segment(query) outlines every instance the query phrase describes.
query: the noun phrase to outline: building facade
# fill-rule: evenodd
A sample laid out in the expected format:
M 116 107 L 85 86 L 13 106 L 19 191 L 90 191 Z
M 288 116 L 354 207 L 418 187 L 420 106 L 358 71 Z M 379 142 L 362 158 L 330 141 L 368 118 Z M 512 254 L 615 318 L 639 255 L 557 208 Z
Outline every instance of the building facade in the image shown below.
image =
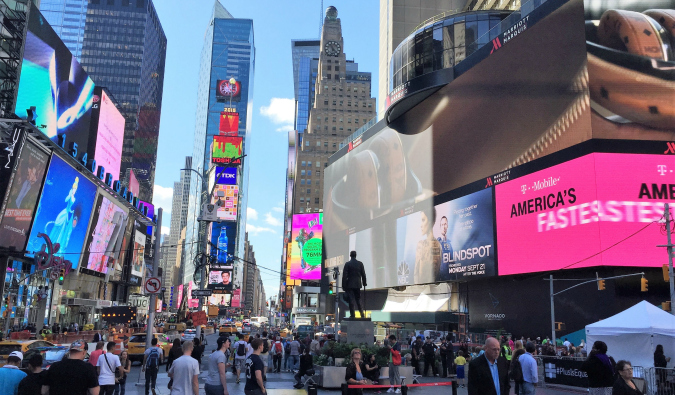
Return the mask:
M 303 133 L 306 128 L 309 115 L 309 109 L 313 106 L 314 88 L 316 78 L 318 59 L 320 52 L 320 40 L 311 39 L 313 40 L 291 40 L 295 102 L 296 107 L 295 128 L 299 133 Z
M 183 282 L 188 283 L 193 277 L 195 265 L 192 263 L 199 252 L 204 251 L 209 234 L 210 225 L 204 222 L 198 223 L 201 205 L 206 200 L 206 172 L 212 167 L 211 158 L 211 148 L 215 136 L 222 134 L 220 129 L 221 115 L 226 109 L 228 113 L 237 113 L 239 121 L 237 136 L 243 139 L 243 155 L 249 154 L 251 125 L 255 55 L 253 21 L 249 19 L 235 19 L 217 0 L 214 5 L 211 21 L 206 31 L 204 44 L 201 55 L 193 152 L 193 162 L 192 169 L 200 175 L 191 179 L 186 238 L 185 261 L 183 265 Z M 236 256 L 240 256 L 244 250 L 244 236 L 245 231 L 249 168 L 248 160 L 245 156 L 238 167 L 238 184 L 239 192 L 237 212 L 235 247 L 232 253 Z M 240 87 L 240 92 L 237 100 L 225 101 L 216 97 L 216 93 L 218 81 L 229 80 L 235 78 Z M 233 282 L 241 281 L 242 262 L 236 260 L 233 276 Z
M 77 59 L 80 60 L 83 45 L 86 19 L 89 0 L 40 0 L 39 5 L 40 11 L 61 38 L 66 46 Z

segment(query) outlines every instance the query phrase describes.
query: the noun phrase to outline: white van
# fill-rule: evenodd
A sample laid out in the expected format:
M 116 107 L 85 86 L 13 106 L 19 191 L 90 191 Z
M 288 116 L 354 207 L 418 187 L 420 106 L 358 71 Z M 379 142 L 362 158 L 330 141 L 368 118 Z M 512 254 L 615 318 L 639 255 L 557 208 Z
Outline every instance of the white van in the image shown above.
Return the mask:
M 261 327 L 261 325 L 269 323 L 268 322 L 268 318 L 266 317 L 251 317 L 250 322 L 252 326 L 257 327 Z

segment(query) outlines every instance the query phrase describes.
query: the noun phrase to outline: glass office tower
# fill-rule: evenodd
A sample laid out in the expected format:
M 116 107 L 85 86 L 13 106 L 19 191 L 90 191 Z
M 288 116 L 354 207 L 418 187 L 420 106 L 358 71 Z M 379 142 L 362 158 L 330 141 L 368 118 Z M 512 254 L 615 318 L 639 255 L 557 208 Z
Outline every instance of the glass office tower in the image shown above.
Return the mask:
M 121 169 L 119 179 L 127 183 L 129 169 L 133 169 L 140 185 L 140 200 L 152 202 L 163 87 L 167 40 L 152 0 L 43 0 L 40 7 L 47 20 L 68 47 L 76 56 L 96 85 L 106 87 L 113 96 L 126 120 Z
M 201 55 L 194 139 L 192 168 L 205 178 L 205 172 L 211 168 L 211 148 L 213 141 L 213 136 L 221 134 L 220 125 L 221 111 L 237 112 L 239 117 L 238 131 L 232 132 L 243 138 L 243 155 L 249 155 L 250 143 L 255 55 L 253 21 L 249 19 L 236 19 L 216 0 L 211 20 L 205 34 L 205 40 Z M 204 250 L 209 234 L 209 224 L 197 221 L 202 203 L 205 199 L 206 186 L 198 176 L 191 177 L 190 196 L 186 233 L 184 274 L 183 281 L 185 285 L 194 279 L 194 260 L 198 253 Z M 248 194 L 249 158 L 244 157 L 238 171 L 238 179 L 239 192 L 237 214 L 237 221 L 226 225 L 236 228 L 235 246 L 233 254 L 243 258 Z M 228 80 L 232 78 L 240 84 L 240 93 L 238 99 L 230 101 L 216 98 L 217 81 Z M 233 278 L 235 286 L 242 281 L 242 261 L 236 261 Z

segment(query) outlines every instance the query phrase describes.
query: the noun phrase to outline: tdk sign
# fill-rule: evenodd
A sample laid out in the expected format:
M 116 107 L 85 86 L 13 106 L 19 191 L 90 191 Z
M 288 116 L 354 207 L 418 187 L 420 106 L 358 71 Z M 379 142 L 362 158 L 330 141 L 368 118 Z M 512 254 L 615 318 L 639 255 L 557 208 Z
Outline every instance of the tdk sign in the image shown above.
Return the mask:
M 237 167 L 216 167 L 215 174 L 216 184 L 233 185 L 237 185 Z

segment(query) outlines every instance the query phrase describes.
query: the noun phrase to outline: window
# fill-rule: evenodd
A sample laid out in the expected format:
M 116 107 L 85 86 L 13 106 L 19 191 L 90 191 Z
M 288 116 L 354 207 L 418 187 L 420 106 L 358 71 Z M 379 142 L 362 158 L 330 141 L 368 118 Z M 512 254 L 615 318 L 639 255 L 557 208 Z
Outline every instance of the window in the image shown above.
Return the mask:
M 305 170 L 301 170 L 301 176 L 304 176 L 305 174 Z
M 311 185 L 311 179 L 307 179 L 306 182 L 307 180 L 307 185 Z
M 312 170 L 307 170 L 307 176 L 311 176 L 312 174 Z
M 326 142 L 328 141 L 324 142 L 324 146 L 327 147 L 328 147 L 328 142 Z
M 324 164 L 324 168 L 325 168 L 329 165 L 328 164 L 326 161 Z
M 328 100 L 324 100 L 324 105 L 328 105 L 328 103 L 329 105 Z
M 336 148 L 336 144 L 335 141 L 332 145 L 332 148 Z
M 300 184 L 303 185 L 305 185 L 305 179 L 301 179 L 301 180 Z
M 348 106 L 351 107 L 352 106 L 352 102 L 350 101 L 348 101 Z
M 318 140 L 316 145 L 320 147 L 321 146 L 321 142 L 319 141 Z
M 306 162 L 305 161 L 301 161 L 301 166 L 304 166 L 302 167 L 306 166 Z
M 339 65 L 336 65 L 335 67 L 335 71 L 339 71 L 340 69 Z
M 305 199 L 304 197 L 300 197 L 300 203 L 304 203 Z
M 327 66 L 327 70 L 331 70 L 331 67 L 333 66 L 329 65 Z
M 348 117 L 348 122 L 346 123 L 351 123 L 352 122 L 350 117 L 349 119 Z M 355 122 L 356 124 L 356 121 Z
M 312 162 L 310 161 L 308 161 L 307 164 L 307 166 L 311 167 L 312 166 Z
M 320 166 L 320 162 L 317 161 L 315 165 L 315 167 L 319 168 Z M 319 173 L 319 171 L 317 171 L 317 176 Z
M 320 177 L 321 172 L 319 171 L 321 170 L 316 170 L 315 173 L 317 177 Z
M 319 199 L 317 196 L 315 199 L 315 204 L 319 204 Z
M 309 141 L 307 140 L 305 145 L 308 147 L 309 145 Z
M 330 80 L 331 78 L 331 74 L 327 74 L 326 77 L 326 79 Z
M 306 192 L 308 194 L 312 193 L 311 192 L 311 189 L 307 189 Z

